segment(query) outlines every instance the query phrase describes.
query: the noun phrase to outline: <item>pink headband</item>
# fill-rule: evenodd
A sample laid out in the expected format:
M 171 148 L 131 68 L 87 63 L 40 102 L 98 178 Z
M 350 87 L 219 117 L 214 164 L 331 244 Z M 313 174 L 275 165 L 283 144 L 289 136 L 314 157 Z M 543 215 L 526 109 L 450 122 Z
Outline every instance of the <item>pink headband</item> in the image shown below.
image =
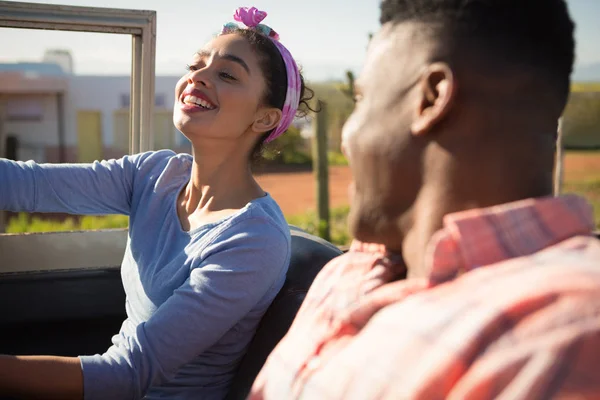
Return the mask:
M 266 138 L 265 142 L 269 142 L 275 139 L 287 130 L 290 126 L 296 114 L 300 102 L 301 82 L 299 70 L 295 61 L 290 52 L 279 41 L 279 35 L 269 27 L 260 23 L 268 14 L 253 7 L 240 7 L 235 12 L 234 17 L 235 21 L 241 22 L 249 29 L 253 29 L 263 34 L 271 39 L 279 51 L 283 59 L 285 65 L 287 76 L 287 89 L 286 96 L 282 112 L 282 117 L 276 129 Z M 241 27 L 234 23 L 228 23 L 223 26 L 221 34 L 229 33 Z

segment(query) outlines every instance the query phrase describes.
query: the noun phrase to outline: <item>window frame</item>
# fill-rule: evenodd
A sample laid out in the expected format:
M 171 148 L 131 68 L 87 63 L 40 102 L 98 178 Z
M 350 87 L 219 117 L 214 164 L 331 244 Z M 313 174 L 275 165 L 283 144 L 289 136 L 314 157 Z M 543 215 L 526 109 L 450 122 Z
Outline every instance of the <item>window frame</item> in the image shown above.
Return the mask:
M 121 34 L 132 35 L 131 94 L 129 130 L 129 154 L 151 150 L 154 142 L 153 127 L 155 88 L 156 28 L 156 11 L 59 5 L 51 4 L 0 1 L 0 27 L 11 28 Z M 0 274 L 27 273 L 45 271 L 119 268 L 128 238 L 126 229 L 112 230 L 73 232 L 59 232 L 5 235 L 0 235 Z

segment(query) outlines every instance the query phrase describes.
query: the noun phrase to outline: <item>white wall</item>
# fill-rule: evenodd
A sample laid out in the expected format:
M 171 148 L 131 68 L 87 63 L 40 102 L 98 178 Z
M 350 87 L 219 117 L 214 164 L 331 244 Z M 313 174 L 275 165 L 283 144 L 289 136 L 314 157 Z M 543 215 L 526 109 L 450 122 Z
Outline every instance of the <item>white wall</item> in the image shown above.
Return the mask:
M 45 146 L 56 146 L 58 142 L 57 94 L 12 94 L 3 96 L 3 100 L 9 109 L 11 101 L 15 105 L 31 103 L 36 108 L 39 104 L 41 111 L 40 120 L 12 120 L 10 115 L 8 115 L 3 127 L 5 135 L 13 135 L 17 137 L 19 141 L 19 150 L 17 155 L 19 159 L 26 160 L 33 159 L 39 162 L 45 162 Z
M 130 95 L 130 76 L 83 76 L 71 75 L 60 80 L 60 90 L 64 91 L 65 133 L 65 146 L 77 148 L 77 110 L 84 110 L 100 111 L 102 116 L 102 130 L 103 146 L 108 147 L 114 146 L 113 125 L 115 111 L 122 109 L 122 95 Z M 18 159 L 33 159 L 39 162 L 44 162 L 46 157 L 45 147 L 56 147 L 58 143 L 58 111 L 56 94 L 39 94 L 35 93 L 17 94 L 2 94 L 3 88 L 0 87 L 0 101 L 4 104 L 13 101 L 19 102 L 28 101 L 38 104 L 43 111 L 43 115 L 40 121 L 26 120 L 6 121 L 3 127 L 6 134 L 12 134 L 18 137 L 20 142 Z M 174 88 L 180 76 L 157 76 L 155 82 L 155 94 L 163 98 L 163 106 L 155 106 L 156 110 L 172 110 L 174 102 Z M 180 133 L 176 140 L 176 145 L 183 145 L 186 141 Z M 32 90 L 36 88 L 25 88 L 21 81 L 18 90 Z
M 116 110 L 121 109 L 121 96 L 130 94 L 130 76 L 72 76 L 66 101 L 66 130 L 67 144 L 77 144 L 77 126 L 76 122 L 77 110 L 93 110 L 102 112 L 102 133 L 104 146 L 113 146 L 113 117 Z M 172 110 L 174 102 L 174 88 L 180 77 L 176 76 L 156 76 L 155 91 L 157 96 L 164 96 L 164 108 Z

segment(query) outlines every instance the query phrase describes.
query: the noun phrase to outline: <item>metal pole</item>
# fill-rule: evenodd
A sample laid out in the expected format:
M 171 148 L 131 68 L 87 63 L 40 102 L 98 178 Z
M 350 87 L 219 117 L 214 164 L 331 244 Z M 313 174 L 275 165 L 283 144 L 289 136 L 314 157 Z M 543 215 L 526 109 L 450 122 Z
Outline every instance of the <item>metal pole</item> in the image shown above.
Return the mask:
M 5 151 L 6 140 L 5 125 L 4 123 L 6 118 L 5 117 L 5 106 L 4 102 L 5 98 L 4 96 L 0 94 L 0 158 L 5 158 L 6 156 Z
M 142 46 L 141 59 L 142 63 L 141 76 L 141 110 L 140 133 L 140 151 L 148 151 L 154 149 L 154 131 L 153 133 L 154 121 L 155 91 L 155 57 L 156 27 L 156 17 L 149 19 L 150 29 L 145 29 L 142 36 Z
M 313 170 L 316 180 L 317 213 L 318 225 L 318 235 L 324 239 L 330 241 L 329 190 L 328 168 L 327 147 L 327 108 L 326 103 L 319 101 L 320 111 L 314 120 L 313 155 Z
M 130 106 L 130 154 L 135 154 L 140 152 L 140 141 L 141 135 L 140 131 L 141 115 L 141 109 L 142 69 L 142 38 L 137 35 L 132 35 L 132 60 L 131 83 Z
M 57 108 L 58 130 L 58 163 L 66 163 L 65 138 L 65 118 L 64 97 L 64 93 L 58 93 L 56 101 L 57 101 Z
M 6 156 L 5 152 L 6 134 L 4 130 L 5 128 L 4 122 L 5 120 L 5 114 L 4 97 L 0 94 L 0 158 L 5 158 Z M 6 212 L 0 209 L 0 234 L 5 233 L 5 224 Z M 3 189 L 6 190 L 6 188 Z
M 555 174 L 554 179 L 554 195 L 557 196 L 562 192 L 563 183 L 564 179 L 564 153 L 563 130 L 563 118 L 560 118 L 558 122 L 558 126 L 556 148 Z

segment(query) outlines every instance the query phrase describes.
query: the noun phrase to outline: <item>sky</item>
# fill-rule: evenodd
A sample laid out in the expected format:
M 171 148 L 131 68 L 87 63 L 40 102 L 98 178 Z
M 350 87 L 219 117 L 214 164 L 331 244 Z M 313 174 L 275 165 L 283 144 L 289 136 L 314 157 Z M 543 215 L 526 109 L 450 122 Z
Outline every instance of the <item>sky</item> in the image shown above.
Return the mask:
M 379 0 L 253 0 L 252 4 L 243 4 L 238 0 L 102 0 L 52 0 L 29 2 L 64 4 L 82 6 L 155 10 L 157 15 L 156 75 L 182 75 L 191 56 L 219 30 L 222 24 L 232 20 L 233 11 L 240 5 L 253 5 L 270 13 L 264 22 L 280 34 L 282 43 L 286 45 L 301 65 L 307 78 L 313 80 L 343 79 L 346 70 L 360 71 L 365 56 L 369 33 L 378 31 L 379 25 Z M 75 73 L 83 75 L 129 75 L 131 62 L 131 38 L 126 35 L 121 35 L 0 28 L 0 62 L 40 61 L 46 49 L 58 48 L 70 50 L 74 59 Z M 567 0 L 572 16 L 576 23 L 577 55 L 576 67 L 600 63 L 600 0 Z

